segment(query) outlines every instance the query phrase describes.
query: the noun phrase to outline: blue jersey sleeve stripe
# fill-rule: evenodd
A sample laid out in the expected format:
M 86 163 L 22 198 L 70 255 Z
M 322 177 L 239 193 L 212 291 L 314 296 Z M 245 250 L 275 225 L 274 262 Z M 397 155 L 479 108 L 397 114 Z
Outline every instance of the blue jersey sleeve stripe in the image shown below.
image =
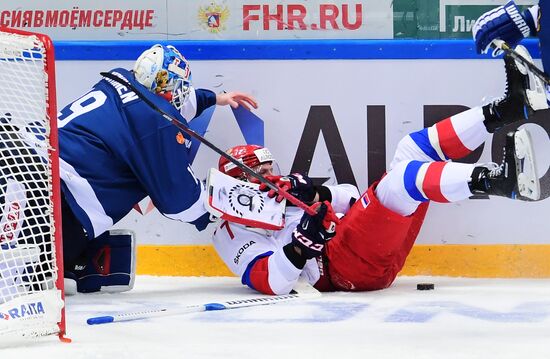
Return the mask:
M 252 284 L 250 278 L 250 274 L 251 270 L 256 262 L 261 259 L 265 257 L 267 257 L 273 254 L 273 251 L 268 251 L 257 256 L 248 264 L 246 269 L 242 276 L 242 284 L 246 285 L 251 288 L 255 290 L 256 290 Z
M 197 105 L 197 111 L 195 115 L 195 118 L 200 116 L 203 111 L 208 108 L 212 106 L 216 105 L 216 101 L 217 101 L 215 93 L 209 90 L 205 89 L 197 89 L 195 90 Z
M 409 135 L 413 140 L 418 147 L 428 156 L 435 161 L 440 161 L 445 159 L 440 158 L 437 152 L 434 148 L 430 142 L 428 134 L 428 130 L 426 127 L 425 129 L 409 134 Z
M 425 163 L 418 161 L 410 161 L 405 170 L 404 177 L 404 182 L 405 188 L 407 192 L 413 199 L 417 201 L 424 202 L 428 201 L 428 199 L 424 197 L 418 189 L 416 185 L 416 180 L 420 167 Z

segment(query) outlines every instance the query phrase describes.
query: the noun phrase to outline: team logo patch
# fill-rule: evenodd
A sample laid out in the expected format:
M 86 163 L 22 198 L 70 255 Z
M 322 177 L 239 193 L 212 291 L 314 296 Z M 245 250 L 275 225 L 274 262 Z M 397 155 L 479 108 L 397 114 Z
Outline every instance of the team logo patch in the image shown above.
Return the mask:
M 211 33 L 215 34 L 219 33 L 223 30 L 225 30 L 225 21 L 229 18 L 230 12 L 227 6 L 217 5 L 214 1 L 209 6 L 199 7 L 199 12 L 198 16 L 201 26 Z
M 271 153 L 267 148 L 262 148 L 254 151 L 254 153 L 258 159 L 259 162 L 261 163 L 269 161 L 274 161 L 274 158 Z
M 176 140 L 179 145 L 180 143 L 180 145 L 185 143 L 185 139 L 182 133 L 180 132 L 178 132 L 176 136 Z
M 243 184 L 237 184 L 230 189 L 229 194 L 229 203 L 233 211 L 243 218 L 243 213 L 250 213 L 254 212 L 259 213 L 263 210 L 265 204 L 263 196 L 261 191 L 250 186 Z
M 0 312 L 0 319 L 7 320 L 11 319 L 10 318 L 10 316 L 8 314 Z
M 361 199 L 360 201 L 363 207 L 363 208 L 367 208 L 370 203 L 370 199 L 368 198 L 368 194 L 365 194 Z

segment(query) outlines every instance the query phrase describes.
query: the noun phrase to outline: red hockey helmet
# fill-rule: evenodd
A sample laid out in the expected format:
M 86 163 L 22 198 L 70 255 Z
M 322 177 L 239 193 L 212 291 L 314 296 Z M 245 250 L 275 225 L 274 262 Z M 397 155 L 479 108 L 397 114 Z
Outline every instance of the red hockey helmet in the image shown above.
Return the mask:
M 257 145 L 240 145 L 231 148 L 226 151 L 231 156 L 253 169 L 258 166 L 265 163 L 273 163 L 274 159 L 271 153 L 267 148 Z M 218 169 L 223 173 L 232 177 L 242 179 L 246 179 L 247 177 L 245 172 L 230 161 L 224 157 L 220 157 L 218 165 Z

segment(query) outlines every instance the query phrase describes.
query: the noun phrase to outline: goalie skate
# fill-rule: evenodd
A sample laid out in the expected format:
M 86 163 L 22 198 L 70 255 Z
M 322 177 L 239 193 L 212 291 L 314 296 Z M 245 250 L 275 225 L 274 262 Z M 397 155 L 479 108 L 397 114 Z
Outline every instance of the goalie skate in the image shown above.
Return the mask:
M 515 144 L 515 151 L 518 191 L 521 196 L 534 200 L 538 200 L 540 197 L 540 183 L 536 168 L 536 164 L 530 134 L 526 129 L 522 129 L 515 132 L 514 138 Z

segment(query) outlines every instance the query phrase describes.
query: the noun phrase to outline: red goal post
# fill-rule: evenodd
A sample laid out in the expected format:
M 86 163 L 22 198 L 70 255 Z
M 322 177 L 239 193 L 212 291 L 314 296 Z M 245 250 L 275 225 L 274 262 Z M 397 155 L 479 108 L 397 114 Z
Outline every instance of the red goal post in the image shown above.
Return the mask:
M 45 35 L 12 29 L 0 28 L 0 128 L 0 345 L 13 343 L 21 338 L 38 337 L 57 334 L 64 340 L 65 328 L 60 192 L 54 50 L 51 39 Z

